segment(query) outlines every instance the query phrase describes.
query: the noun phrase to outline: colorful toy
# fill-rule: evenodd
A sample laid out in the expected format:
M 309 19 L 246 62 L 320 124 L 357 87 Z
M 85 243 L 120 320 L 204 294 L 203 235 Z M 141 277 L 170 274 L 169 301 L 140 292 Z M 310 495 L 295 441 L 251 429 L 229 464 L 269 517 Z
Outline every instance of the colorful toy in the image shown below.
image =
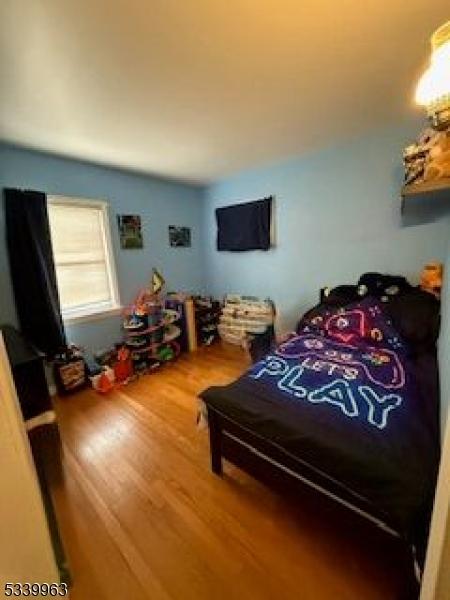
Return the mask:
M 73 344 L 67 347 L 65 352 L 56 356 L 53 365 L 53 372 L 56 386 L 59 394 L 64 395 L 82 389 L 85 385 L 87 381 L 87 369 L 82 350 Z
M 104 394 L 112 390 L 114 386 L 115 378 L 114 372 L 110 367 L 105 367 L 100 374 L 90 378 L 91 379 L 92 387 L 97 391 Z
M 118 383 L 125 383 L 132 377 L 133 373 L 133 364 L 130 351 L 125 347 L 123 347 L 118 350 L 117 357 L 117 361 L 114 365 L 114 369 L 115 379 Z
M 123 328 L 132 331 L 137 331 L 141 329 L 145 328 L 146 324 L 145 320 L 143 319 L 143 315 L 139 316 L 133 314 L 125 319 L 123 323 Z
M 174 341 L 165 343 L 158 347 L 154 355 L 156 359 L 161 362 L 168 362 L 173 360 L 179 355 L 180 351 L 180 347 L 178 343 Z
M 443 264 L 436 261 L 434 261 L 425 265 L 422 271 L 420 278 L 420 285 L 421 289 L 432 294 L 439 299 L 442 286 L 443 274 Z
M 180 328 L 176 327 L 173 323 L 181 317 L 177 311 L 163 309 L 162 289 L 164 284 L 164 279 L 158 271 L 153 269 L 151 281 L 147 287 L 140 290 L 134 301 L 124 312 L 123 327 L 126 333 L 126 340 L 123 345 L 123 351 L 129 353 L 129 357 L 122 356 L 118 363 L 130 361 L 134 373 L 139 374 L 147 373 L 158 367 L 164 362 L 168 362 L 178 356 L 180 349 L 174 340 L 181 334 Z M 119 371 L 126 366 L 116 365 Z M 124 382 L 128 379 L 123 372 Z
M 437 131 L 430 128 L 426 128 L 419 137 L 416 143 L 412 144 L 405 149 L 403 155 L 403 159 L 405 170 L 405 184 L 427 181 L 432 181 L 448 177 L 450 177 L 450 128 L 443 131 Z
M 156 355 L 159 361 L 165 362 L 169 361 L 173 359 L 175 355 L 174 350 L 170 347 L 172 346 L 166 345 L 168 346 L 161 346 L 157 351 Z
M 153 268 L 151 287 L 154 294 L 155 294 L 159 293 L 162 289 L 165 283 L 163 276 L 159 273 L 157 269 Z
M 428 159 L 425 167 L 424 178 L 425 181 L 430 181 L 448 177 L 450 177 L 450 130 L 437 132 L 434 138 L 428 154 Z

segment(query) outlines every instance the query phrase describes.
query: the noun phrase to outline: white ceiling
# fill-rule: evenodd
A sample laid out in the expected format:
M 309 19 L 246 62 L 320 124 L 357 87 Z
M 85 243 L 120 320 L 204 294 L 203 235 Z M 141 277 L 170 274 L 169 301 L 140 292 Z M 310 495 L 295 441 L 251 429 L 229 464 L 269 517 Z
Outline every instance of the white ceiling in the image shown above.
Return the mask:
M 450 16 L 448 0 L 239 0 L 0 0 L 0 138 L 14 143 L 79 158 L 200 182 L 224 176 L 236 170 L 312 150 L 416 113 L 411 99 L 416 81 L 429 56 L 429 37 L 433 30 Z

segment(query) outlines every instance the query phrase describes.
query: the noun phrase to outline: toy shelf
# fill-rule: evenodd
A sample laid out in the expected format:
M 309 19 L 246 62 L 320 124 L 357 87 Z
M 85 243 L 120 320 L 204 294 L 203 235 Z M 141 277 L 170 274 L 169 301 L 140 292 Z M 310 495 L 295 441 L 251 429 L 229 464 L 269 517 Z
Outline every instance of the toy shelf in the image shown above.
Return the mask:
M 129 330 L 127 331 L 127 335 L 131 337 L 137 337 L 147 335 L 158 330 L 165 326 L 165 322 L 161 322 L 156 325 L 150 327 L 144 330 Z
M 163 309 L 164 316 L 160 323 L 149 327 L 144 330 L 127 330 L 127 335 L 131 337 L 137 337 L 147 335 L 156 331 L 161 328 L 169 326 L 181 318 L 181 315 L 175 311 L 167 309 Z
M 164 333 L 163 343 L 167 343 L 172 341 L 178 338 L 181 334 L 181 330 L 178 326 L 171 324 L 167 326 L 166 325 L 166 329 Z
M 444 178 L 433 181 L 414 183 L 403 186 L 401 193 L 402 200 L 401 209 L 403 213 L 406 200 L 413 198 L 427 201 L 434 200 L 439 200 L 450 199 L 450 178 Z
M 138 348 L 129 347 L 130 351 L 133 353 L 145 354 L 150 352 L 162 346 L 169 344 L 179 337 L 181 333 L 181 329 L 180 331 L 179 328 L 175 328 L 179 331 L 173 331 L 172 329 L 170 333 L 164 335 L 164 339 L 159 342 L 155 342 L 146 346 L 141 348 L 137 347 Z
M 137 354 L 144 354 L 150 352 L 154 346 L 158 345 L 160 344 L 152 344 L 154 345 L 150 345 L 140 348 L 129 348 L 132 353 Z
M 162 361 L 161 360 L 156 352 L 161 346 L 173 348 L 172 349 L 174 352 L 174 356 L 170 360 L 177 358 L 180 352 L 180 348 L 178 343 L 174 340 L 172 341 L 154 344 L 149 351 L 148 356 L 150 359 Z

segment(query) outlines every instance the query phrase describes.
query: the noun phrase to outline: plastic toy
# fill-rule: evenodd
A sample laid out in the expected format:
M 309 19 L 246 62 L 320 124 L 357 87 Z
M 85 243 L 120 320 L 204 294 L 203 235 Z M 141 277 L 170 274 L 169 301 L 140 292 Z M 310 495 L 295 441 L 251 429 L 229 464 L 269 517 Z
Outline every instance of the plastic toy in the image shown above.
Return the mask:
M 61 395 L 67 394 L 82 389 L 87 382 L 87 369 L 81 348 L 72 344 L 67 347 L 65 352 L 55 357 L 53 368 L 54 377 L 58 392 Z
M 156 353 L 158 360 L 165 362 L 169 361 L 173 359 L 175 355 L 174 350 L 169 346 L 161 346 Z
M 161 291 L 165 283 L 165 281 L 163 277 L 159 272 L 158 270 L 154 268 L 153 271 L 152 275 L 151 286 L 153 293 L 157 294 Z
M 119 383 L 125 383 L 132 377 L 133 373 L 133 364 L 130 351 L 127 348 L 123 347 L 118 350 L 117 356 L 117 361 L 114 366 L 115 380 Z
M 424 175 L 424 180 L 429 181 L 450 177 L 450 130 L 437 132 L 434 138 L 428 154 L 428 159 L 426 163 Z
M 123 314 L 124 318 L 123 325 L 126 335 L 126 339 L 122 346 L 124 351 L 130 352 L 127 359 L 118 356 L 117 363 L 130 361 L 133 372 L 137 375 L 147 373 L 159 367 L 161 363 L 174 359 L 180 353 L 180 347 L 173 340 L 181 335 L 181 330 L 173 324 L 181 317 L 177 311 L 163 309 L 162 289 L 165 282 L 163 277 L 157 270 L 153 269 L 151 280 L 146 288 L 141 289 L 132 304 L 126 308 Z M 125 377 L 125 372 L 121 374 L 121 369 L 126 367 L 116 363 L 114 368 L 119 370 L 120 374 L 118 378 L 126 382 L 129 378 Z
M 412 144 L 405 149 L 403 155 L 403 159 L 405 171 L 405 183 L 408 184 L 426 181 L 431 181 L 440 179 L 450 177 L 450 129 L 442 131 L 437 131 L 431 128 L 426 128 L 420 135 L 416 143 Z
M 435 261 L 429 263 L 425 265 L 422 271 L 420 278 L 420 285 L 421 289 L 432 294 L 439 299 L 442 286 L 443 274 L 443 265 L 440 263 Z
M 91 378 L 91 382 L 94 389 L 100 393 L 104 394 L 112 390 L 114 386 L 115 377 L 114 372 L 111 368 L 105 367 L 100 374 L 95 376 Z
M 132 316 L 124 320 L 123 327 L 128 330 L 135 331 L 144 328 L 146 324 L 144 320 L 140 317 L 136 315 L 132 315 Z

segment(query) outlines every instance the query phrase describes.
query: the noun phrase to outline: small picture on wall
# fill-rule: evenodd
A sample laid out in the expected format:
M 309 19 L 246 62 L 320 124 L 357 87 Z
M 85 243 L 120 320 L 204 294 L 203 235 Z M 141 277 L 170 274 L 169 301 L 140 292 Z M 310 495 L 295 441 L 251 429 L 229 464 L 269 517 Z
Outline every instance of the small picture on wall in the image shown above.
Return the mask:
M 117 215 L 120 239 L 120 244 L 122 249 L 139 249 L 143 248 L 143 241 L 141 223 L 141 217 L 138 215 Z
M 169 226 L 169 241 L 171 247 L 191 247 L 191 230 L 189 227 Z

